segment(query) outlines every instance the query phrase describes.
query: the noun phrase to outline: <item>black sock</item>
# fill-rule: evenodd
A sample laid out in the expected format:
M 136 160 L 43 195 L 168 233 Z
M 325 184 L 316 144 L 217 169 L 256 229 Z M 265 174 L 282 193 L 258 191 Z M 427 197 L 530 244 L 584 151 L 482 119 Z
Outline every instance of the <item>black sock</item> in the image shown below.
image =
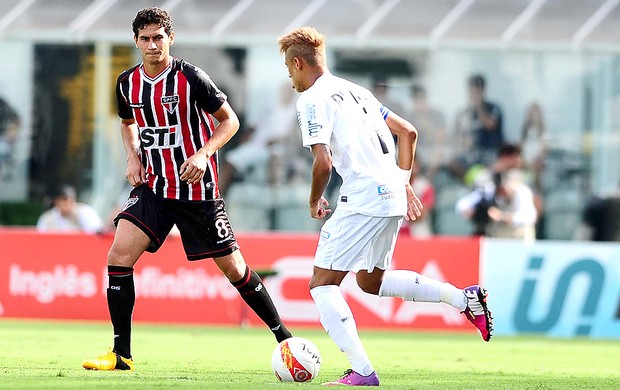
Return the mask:
M 247 266 L 244 277 L 240 280 L 236 282 L 232 282 L 233 286 L 237 288 L 242 298 L 270 329 L 274 334 L 278 342 L 286 339 L 292 336 L 282 322 L 270 296 L 260 278 L 256 273 Z
M 131 338 L 132 316 L 135 303 L 135 291 L 133 275 L 133 268 L 129 267 L 115 266 L 108 266 L 109 286 L 107 290 L 107 299 L 110 316 L 114 331 L 114 352 L 126 358 L 131 358 Z

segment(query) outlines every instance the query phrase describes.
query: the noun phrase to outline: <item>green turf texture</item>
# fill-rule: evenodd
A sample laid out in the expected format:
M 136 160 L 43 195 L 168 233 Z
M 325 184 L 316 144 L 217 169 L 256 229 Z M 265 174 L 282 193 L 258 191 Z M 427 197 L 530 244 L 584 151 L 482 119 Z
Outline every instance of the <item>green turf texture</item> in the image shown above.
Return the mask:
M 136 370 L 132 372 L 114 371 L 88 371 L 81 368 L 81 361 L 104 354 L 111 343 L 111 325 L 99 322 L 31 321 L 0 319 L 0 389 L 290 389 L 323 388 L 320 384 L 337 378 L 348 366 L 346 359 L 323 331 L 291 328 L 295 334 L 312 340 L 321 351 L 323 362 L 318 378 L 311 383 L 279 383 L 272 372 L 270 361 L 275 342 L 270 332 L 262 328 L 224 328 L 201 326 L 180 326 L 136 323 L 133 334 L 133 352 Z M 542 337 L 497 337 L 485 344 L 477 334 L 361 331 L 361 337 L 381 380 L 382 389 L 620 389 L 620 340 L 561 339 L 549 339 Z

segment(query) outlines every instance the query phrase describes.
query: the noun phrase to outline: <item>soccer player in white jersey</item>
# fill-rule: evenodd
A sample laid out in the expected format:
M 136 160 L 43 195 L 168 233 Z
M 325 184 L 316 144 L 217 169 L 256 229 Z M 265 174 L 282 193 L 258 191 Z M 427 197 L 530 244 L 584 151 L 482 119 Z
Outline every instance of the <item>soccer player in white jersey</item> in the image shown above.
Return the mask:
M 302 27 L 279 38 L 278 43 L 295 90 L 300 93 L 297 103 L 297 114 L 304 146 L 311 149 L 313 156 L 312 177 L 309 204 L 311 218 L 324 219 L 331 211 L 323 195 L 333 166 L 343 180 L 335 212 L 322 227 L 314 261 L 313 273 L 309 287 L 320 315 L 321 324 L 352 365 L 341 378 L 325 385 L 379 386 L 379 378 L 360 340 L 351 310 L 338 287 L 349 272 L 356 273 L 357 285 L 367 293 L 413 301 L 446 303 L 460 310 L 479 331 L 486 342 L 491 338 L 492 318 L 486 303 L 486 290 L 476 284 L 460 290 L 451 284 L 434 280 L 409 270 L 388 270 L 390 265 L 399 230 L 404 218 L 415 219 L 421 214 L 422 204 L 408 184 L 416 147 L 417 131 L 413 125 L 385 107 L 366 88 L 331 74 L 326 64 L 325 37 L 312 27 Z M 393 135 L 398 138 L 395 146 Z

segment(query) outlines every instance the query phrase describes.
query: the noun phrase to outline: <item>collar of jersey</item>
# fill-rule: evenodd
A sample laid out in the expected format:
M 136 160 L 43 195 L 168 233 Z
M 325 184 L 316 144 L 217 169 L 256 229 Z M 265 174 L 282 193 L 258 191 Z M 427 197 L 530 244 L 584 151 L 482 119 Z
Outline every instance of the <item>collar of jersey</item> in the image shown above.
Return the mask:
M 139 68 L 141 73 L 141 74 L 145 81 L 152 83 L 155 83 L 165 76 L 171 68 L 172 64 L 172 62 L 157 75 L 154 77 L 150 77 L 146 72 L 144 68 L 144 64 L 142 62 Z

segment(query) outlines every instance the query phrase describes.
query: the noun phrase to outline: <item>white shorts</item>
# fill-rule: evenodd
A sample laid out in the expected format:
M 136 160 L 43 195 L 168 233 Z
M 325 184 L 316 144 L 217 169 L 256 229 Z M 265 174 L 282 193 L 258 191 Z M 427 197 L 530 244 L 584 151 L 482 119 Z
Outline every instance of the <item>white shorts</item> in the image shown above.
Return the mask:
M 392 217 L 373 217 L 353 212 L 336 210 L 332 216 L 326 221 L 321 230 L 314 261 L 314 266 L 328 270 L 349 271 L 357 272 L 363 269 L 371 272 L 376 268 L 384 270 L 390 266 L 398 234 L 404 218 L 400 216 Z

